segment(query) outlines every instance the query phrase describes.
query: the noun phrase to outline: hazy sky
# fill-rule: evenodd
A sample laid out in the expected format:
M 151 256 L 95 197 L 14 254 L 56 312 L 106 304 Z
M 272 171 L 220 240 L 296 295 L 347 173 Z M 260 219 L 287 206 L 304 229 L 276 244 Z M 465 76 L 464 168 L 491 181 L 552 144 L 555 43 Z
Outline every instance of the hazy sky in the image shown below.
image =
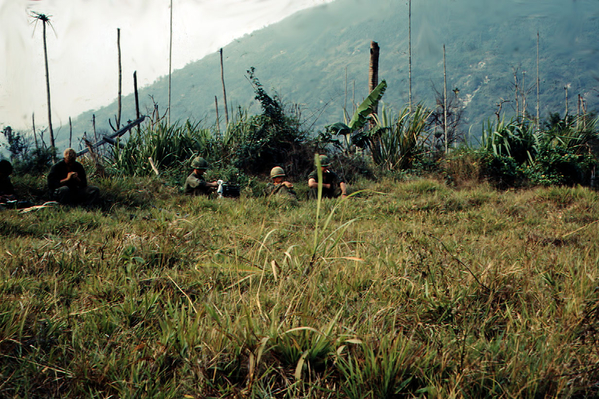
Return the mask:
M 158 76 L 168 75 L 170 0 L 0 0 L 0 128 L 9 125 L 17 129 L 31 129 L 33 112 L 37 129 L 48 126 L 43 49 L 42 24 L 30 15 L 35 12 L 50 16 L 52 26 L 47 28 L 47 41 L 53 126 L 63 125 L 83 111 L 97 108 L 114 100 L 118 90 L 117 28 L 120 28 L 123 80 L 123 96 L 133 91 L 133 72 L 137 70 L 138 88 L 152 83 Z M 172 70 L 178 69 L 224 46 L 234 39 L 278 21 L 299 10 L 332 1 L 328 0 L 173 0 L 173 51 Z

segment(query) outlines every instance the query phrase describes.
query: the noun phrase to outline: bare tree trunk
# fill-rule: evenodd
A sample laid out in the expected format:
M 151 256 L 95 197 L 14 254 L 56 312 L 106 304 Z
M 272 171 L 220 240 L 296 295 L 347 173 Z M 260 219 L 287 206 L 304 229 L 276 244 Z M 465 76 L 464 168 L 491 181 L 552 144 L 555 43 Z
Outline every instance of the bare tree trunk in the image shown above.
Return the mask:
M 352 114 L 355 113 L 356 109 L 357 109 L 356 105 L 355 96 L 355 80 L 353 80 L 352 97 Z
M 219 133 L 219 137 L 220 135 L 220 125 L 219 114 L 218 103 L 217 96 L 215 96 L 215 107 L 216 113 L 217 129 Z
M 223 51 L 222 47 L 219 51 L 220 55 L 221 77 L 221 79 L 223 90 L 224 107 L 225 111 L 225 120 L 227 127 L 229 123 L 228 109 L 225 85 L 224 72 L 223 55 Z
M 409 110 L 410 114 L 412 111 L 412 58 L 411 37 L 411 0 L 409 0 L 408 5 L 409 3 L 409 33 L 408 37 L 409 41 L 409 93 Z
M 537 130 L 540 130 L 541 126 L 541 104 L 539 94 L 539 90 L 540 92 L 539 86 L 541 85 L 541 81 L 539 79 L 539 31 L 537 31 Z
M 135 99 L 136 115 L 136 119 L 140 119 L 139 102 L 138 94 L 137 81 L 137 75 L 135 70 L 133 74 L 134 86 L 134 95 Z M 138 124 L 137 130 L 138 128 L 138 133 L 140 133 L 140 127 Z
M 92 116 L 92 124 L 93 128 L 94 140 L 98 141 L 97 140 L 96 125 L 96 118 L 94 113 Z
M 169 67 L 168 90 L 168 125 L 170 125 L 171 119 L 171 81 L 172 59 L 172 34 L 173 8 L 173 4 L 172 0 L 170 0 L 170 31 L 169 54 Z
M 37 138 L 37 136 L 35 126 L 35 122 L 34 113 L 32 113 L 32 125 L 33 133 L 35 144 L 36 149 L 39 149 Z
M 69 148 L 72 148 L 72 124 L 71 117 L 69 117 Z
M 48 109 L 48 121 L 49 127 L 48 125 L 50 136 L 51 146 L 55 152 L 56 149 L 55 144 L 55 140 L 53 132 L 51 114 L 51 97 L 50 92 L 49 73 L 47 52 L 46 37 L 46 27 L 47 21 L 43 20 L 43 36 L 44 56 L 45 60 L 46 80 L 47 97 Z M 53 160 L 55 161 L 56 156 L 53 153 Z
M 526 93 L 525 76 L 526 72 L 524 70 L 522 73 L 522 88 L 521 92 L 522 102 L 522 119 L 524 122 L 524 119 L 526 115 Z
M 443 108 L 444 114 L 444 141 L 445 153 L 449 152 L 448 151 L 448 139 L 447 116 L 447 86 L 446 63 L 446 58 L 445 43 L 443 46 L 443 57 L 444 79 L 444 104 Z
M 347 105 L 348 85 L 348 81 L 347 66 L 345 68 L 345 87 L 344 106 L 344 118 L 346 119 L 350 119 L 348 118 Z
M 369 82 L 369 88 L 368 93 L 370 93 L 375 89 L 378 84 L 379 55 L 380 49 L 378 43 L 374 41 L 371 41 L 370 52 Z M 373 114 L 376 115 L 378 110 L 378 105 L 373 108 Z M 371 127 L 374 126 L 374 121 L 371 121 Z
M 567 84 L 564 88 L 565 90 L 565 119 L 564 117 L 566 124 L 568 120 L 568 111 L 569 113 L 568 104 L 568 88 Z
M 518 89 L 519 91 L 518 82 L 518 70 L 514 70 L 514 85 L 515 91 L 514 89 L 515 94 L 516 106 L 516 118 L 517 120 L 520 115 L 520 104 L 518 101 Z
M 118 59 L 118 86 L 117 107 L 116 130 L 120 130 L 121 113 L 122 107 L 121 99 L 122 91 L 122 74 L 121 57 L 120 34 L 120 28 L 117 28 L 117 37 Z

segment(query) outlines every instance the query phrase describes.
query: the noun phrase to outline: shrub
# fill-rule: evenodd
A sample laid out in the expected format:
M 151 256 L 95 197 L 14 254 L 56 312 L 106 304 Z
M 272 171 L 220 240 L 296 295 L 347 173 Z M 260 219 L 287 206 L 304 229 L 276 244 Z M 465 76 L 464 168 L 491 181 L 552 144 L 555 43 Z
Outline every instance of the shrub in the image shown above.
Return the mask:
M 512 157 L 505 155 L 499 155 L 483 150 L 481 154 L 481 166 L 482 176 L 497 188 L 504 189 L 511 187 L 523 185 L 523 177 L 519 165 Z
M 458 186 L 462 186 L 468 183 L 479 181 L 483 176 L 482 153 L 475 149 L 468 147 L 463 147 L 449 153 L 440 163 L 441 172 L 445 176 L 448 183 Z
M 25 174 L 40 174 L 45 173 L 50 166 L 56 154 L 55 149 L 44 146 L 32 149 L 31 141 L 20 132 L 14 130 L 9 126 L 1 130 L 7 141 L 14 172 L 18 175 Z
M 260 102 L 262 109 L 262 114 L 239 120 L 228 133 L 228 143 L 234 145 L 232 164 L 239 169 L 249 174 L 265 174 L 275 165 L 285 166 L 290 164 L 295 166 L 290 169 L 297 169 L 296 165 L 301 164 L 306 152 L 307 138 L 306 134 L 301 128 L 301 122 L 296 115 L 287 115 L 284 107 L 277 95 L 271 97 L 265 90 L 255 74 L 255 70 L 252 68 L 247 71 L 255 92 L 255 99 Z M 311 155 L 308 160 L 311 164 Z
M 597 166 L 597 159 L 590 154 L 577 154 L 571 149 L 561 146 L 552 147 L 547 145 L 541 147 L 533 165 L 524 169 L 525 176 L 529 179 L 532 184 L 548 186 L 549 185 L 589 185 L 593 168 Z

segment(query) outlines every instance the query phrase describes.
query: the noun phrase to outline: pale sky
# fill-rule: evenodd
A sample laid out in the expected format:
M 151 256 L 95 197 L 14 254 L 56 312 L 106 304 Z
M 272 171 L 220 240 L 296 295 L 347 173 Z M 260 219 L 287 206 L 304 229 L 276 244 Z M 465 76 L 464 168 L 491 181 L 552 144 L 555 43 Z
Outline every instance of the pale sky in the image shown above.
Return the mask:
M 16 129 L 30 130 L 34 112 L 36 129 L 47 127 L 48 121 L 42 31 L 42 24 L 30 15 L 35 12 L 50 16 L 52 27 L 47 27 L 47 41 L 53 127 L 59 127 L 86 110 L 98 108 L 111 102 L 117 97 L 118 87 L 117 28 L 120 28 L 123 79 L 122 84 L 123 96 L 133 91 L 133 72 L 137 70 L 138 88 L 143 87 L 168 74 L 170 0 L 0 0 L 0 129 L 8 125 Z M 173 0 L 173 71 L 216 51 L 236 38 L 281 20 L 297 11 L 333 1 L 329 0 Z

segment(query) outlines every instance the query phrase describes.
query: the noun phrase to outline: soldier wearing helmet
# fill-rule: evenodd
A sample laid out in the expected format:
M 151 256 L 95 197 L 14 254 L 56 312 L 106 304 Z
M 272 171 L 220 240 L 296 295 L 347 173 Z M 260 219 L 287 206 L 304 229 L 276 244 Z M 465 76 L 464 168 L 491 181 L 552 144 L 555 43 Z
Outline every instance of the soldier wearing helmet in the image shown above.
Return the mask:
M 198 156 L 192 159 L 191 164 L 193 171 L 187 178 L 185 182 L 184 189 L 185 194 L 195 196 L 204 195 L 208 195 L 216 190 L 218 186 L 218 182 L 206 182 L 203 175 L 209 167 L 208 162 L 203 158 Z
M 276 166 L 271 170 L 270 175 L 272 182 L 267 185 L 265 191 L 268 197 L 276 196 L 280 196 L 288 198 L 293 200 L 297 200 L 297 196 L 293 188 L 293 184 L 286 180 L 285 181 L 286 176 L 285 172 L 283 168 L 279 166 Z
M 347 186 L 343 178 L 339 176 L 330 169 L 331 163 L 328 156 L 324 155 L 319 155 L 318 157 L 323 178 L 322 191 L 322 198 L 335 198 L 340 196 L 344 199 L 347 195 Z M 317 198 L 318 194 L 318 170 L 313 170 L 308 177 L 308 186 L 310 190 L 309 194 L 310 198 Z

